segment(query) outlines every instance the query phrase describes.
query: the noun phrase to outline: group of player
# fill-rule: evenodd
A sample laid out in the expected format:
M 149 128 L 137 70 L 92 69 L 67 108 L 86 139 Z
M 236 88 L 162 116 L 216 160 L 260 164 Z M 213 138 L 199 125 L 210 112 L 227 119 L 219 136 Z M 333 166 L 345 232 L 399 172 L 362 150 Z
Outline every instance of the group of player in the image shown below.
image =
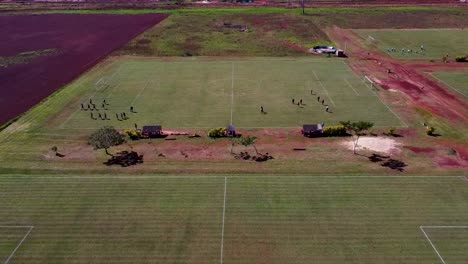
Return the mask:
M 331 113 L 329 105 L 325 104 L 325 99 L 324 99 L 319 96 L 317 96 L 317 102 L 318 102 L 325 106 L 325 110 L 327 113 Z M 297 100 L 297 102 L 295 98 L 294 98 L 291 100 L 292 104 L 293 104 L 301 107 L 305 105 L 302 99 Z M 260 113 L 265 114 L 266 114 L 265 110 L 263 106 L 260 106 Z M 310 94 L 312 95 L 316 95 L 313 90 L 310 90 Z
M 97 108 L 95 103 L 94 103 L 92 99 L 89 99 L 89 103 L 81 103 L 81 110 L 86 111 L 91 111 L 90 114 L 90 118 L 94 120 L 99 120 L 97 119 L 106 120 L 112 120 L 108 117 L 106 112 L 101 113 L 99 108 Z M 121 113 L 115 113 L 116 119 L 119 121 L 123 121 L 129 119 L 128 115 L 124 112 L 119 112 Z M 110 110 L 106 107 L 110 105 L 111 104 L 107 103 L 106 99 L 104 99 L 101 104 L 102 108 L 101 110 Z M 132 113 L 136 113 L 133 106 L 130 106 L 130 112 Z M 96 111 L 96 115 L 95 116 L 94 111 Z
M 402 55 L 407 54 L 414 54 L 412 53 L 419 54 L 424 55 L 424 54 L 426 50 L 424 47 L 425 46 L 421 44 L 419 50 L 417 49 L 412 49 L 402 48 L 400 52 L 401 52 Z M 388 48 L 387 50 L 389 53 L 396 52 L 399 50 L 396 48 Z

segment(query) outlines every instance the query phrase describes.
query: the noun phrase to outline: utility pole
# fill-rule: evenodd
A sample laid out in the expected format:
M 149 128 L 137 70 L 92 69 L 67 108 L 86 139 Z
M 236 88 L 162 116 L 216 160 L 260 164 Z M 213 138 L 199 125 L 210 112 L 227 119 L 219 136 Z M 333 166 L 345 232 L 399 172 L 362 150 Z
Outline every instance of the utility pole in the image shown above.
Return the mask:
M 305 0 L 299 0 L 301 1 L 302 11 L 303 16 L 305 13 Z

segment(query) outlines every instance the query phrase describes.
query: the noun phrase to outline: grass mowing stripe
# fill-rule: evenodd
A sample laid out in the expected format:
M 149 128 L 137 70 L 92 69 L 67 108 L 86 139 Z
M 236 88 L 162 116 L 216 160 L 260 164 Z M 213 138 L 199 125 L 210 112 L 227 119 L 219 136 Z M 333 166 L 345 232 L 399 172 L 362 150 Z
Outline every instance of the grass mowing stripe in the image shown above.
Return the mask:
M 231 75 L 231 99 L 230 116 L 230 123 L 232 126 L 233 122 L 233 115 L 234 97 L 234 63 L 231 63 L 232 70 Z

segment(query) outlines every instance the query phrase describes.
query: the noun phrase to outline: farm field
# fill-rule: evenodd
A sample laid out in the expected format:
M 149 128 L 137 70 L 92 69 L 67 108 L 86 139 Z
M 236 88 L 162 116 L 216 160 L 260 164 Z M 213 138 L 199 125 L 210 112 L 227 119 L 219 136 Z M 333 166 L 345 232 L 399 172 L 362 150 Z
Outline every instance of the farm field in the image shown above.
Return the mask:
M 111 53 L 145 30 L 163 20 L 168 15 L 155 14 L 131 16 L 127 15 L 96 15 L 53 14 L 49 15 L 0 15 L 2 41 L 0 45 L 0 125 L 18 116 L 90 68 Z
M 461 95 L 466 98 L 467 96 L 468 98 L 468 73 L 458 73 L 454 72 L 452 73 L 446 72 L 444 73 L 440 72 L 436 72 L 438 73 L 432 73 L 431 75 L 441 82 L 450 89 Z
M 367 44 L 376 45 L 379 49 L 396 58 L 405 59 L 439 59 L 448 54 L 451 61 L 457 56 L 465 55 L 466 51 L 464 47 L 468 46 L 468 29 L 382 29 L 380 30 L 357 30 L 358 34 L 365 40 Z M 421 54 L 421 44 L 424 48 L 424 52 Z M 388 51 L 393 47 L 397 51 Z M 409 49 L 413 50 L 410 54 L 406 51 Z M 402 53 L 403 48 L 406 52 Z
M 441 256 L 448 263 L 466 263 L 468 238 L 463 227 L 468 226 L 468 195 L 467 180 L 461 177 L 337 177 L 279 176 L 160 176 L 83 176 L 69 177 L 40 175 L 32 176 L 11 175 L 0 178 L 3 201 L 0 205 L 0 234 L 8 234 L 0 237 L 0 261 L 11 256 L 12 263 L 126 263 L 130 262 L 145 263 L 308 263 L 312 262 L 329 263 L 441 263 L 429 240 L 433 243 Z M 19 248 L 12 256 L 11 249 L 19 244 Z
M 376 127 L 393 126 L 404 126 L 397 116 L 377 97 L 378 89 L 354 75 L 342 61 L 336 60 L 253 58 L 236 60 L 200 58 L 201 59 L 172 59 L 168 61 L 157 59 L 123 59 L 112 65 L 107 70 L 97 73 L 95 78 L 87 78 L 88 82 L 78 80 L 67 89 L 77 88 L 83 92 L 78 101 L 73 102 L 65 112 L 75 111 L 65 115 L 60 115 L 63 119 L 58 128 L 66 130 L 75 129 L 95 129 L 106 124 L 121 129 L 132 127 L 134 123 L 141 125 L 158 124 L 170 128 L 204 128 L 223 127 L 231 123 L 240 128 L 256 128 L 269 127 L 273 128 L 300 127 L 306 123 L 316 123 L 337 124 L 343 120 L 359 119 L 374 122 Z M 123 121 L 115 116 L 125 111 L 129 118 Z M 97 117 L 98 113 L 107 116 L 109 120 L 92 119 L 91 115 Z M 90 102 L 97 105 L 98 111 L 87 109 Z M 303 105 L 292 104 L 292 98 L 297 103 L 302 99 Z M 260 113 L 260 106 L 264 106 L 265 114 Z M 324 111 L 327 104 L 331 113 Z M 129 112 L 132 105 L 136 113 Z M 82 103 L 85 109 L 80 110 Z

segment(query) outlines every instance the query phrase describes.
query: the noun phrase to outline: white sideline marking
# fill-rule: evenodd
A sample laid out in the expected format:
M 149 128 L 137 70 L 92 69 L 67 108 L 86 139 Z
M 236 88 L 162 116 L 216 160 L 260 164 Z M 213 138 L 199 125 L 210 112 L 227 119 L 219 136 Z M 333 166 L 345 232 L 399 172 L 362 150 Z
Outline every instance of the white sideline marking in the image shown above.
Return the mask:
M 315 72 L 316 71 L 312 71 L 315 76 L 317 83 L 318 81 L 323 90 L 326 94 L 327 96 L 330 100 L 330 101 L 333 105 L 334 106 L 335 106 L 334 102 L 326 89 L 322 83 L 319 79 Z
M 140 96 L 143 91 L 147 88 L 150 83 L 150 80 L 148 80 L 143 87 L 135 97 L 132 101 L 130 105 L 131 106 L 133 106 L 136 101 Z
M 344 78 L 344 80 L 350 88 L 354 91 L 357 96 L 361 96 L 359 94 L 349 82 L 348 80 Z
M 465 97 L 467 97 L 468 95 L 467 95 L 464 93 L 455 88 L 444 81 L 433 74 L 431 73 L 428 74 L 437 80 L 442 83 L 449 88 L 457 92 Z
M 0 226 L 0 228 L 26 228 L 30 229 L 28 231 L 23 237 L 16 247 L 9 256 L 3 264 L 8 264 L 9 262 L 12 258 L 21 245 L 27 237 L 31 232 L 34 227 L 35 226 Z
M 232 68 L 231 81 L 231 101 L 230 118 L 230 123 L 232 126 L 233 122 L 233 112 L 234 94 L 234 63 L 231 63 Z
M 136 175 L 132 176 L 124 175 L 115 175 L 107 176 L 103 175 L 97 176 L 78 176 L 74 175 L 64 176 L 31 175 L 19 174 L 10 174 L 6 175 L 2 175 L 0 181 L 6 178 L 29 177 L 45 179 L 136 179 L 134 178 L 141 179 L 163 178 L 167 179 L 183 178 L 213 178 L 226 177 L 228 176 L 220 175 Z M 453 179 L 455 178 L 460 179 L 460 176 L 429 176 L 407 175 L 408 176 L 400 175 L 395 175 L 391 176 L 385 175 L 319 175 L 293 175 L 282 174 L 278 175 L 272 175 L 275 177 L 285 177 L 292 178 L 290 177 L 301 178 L 307 178 L 309 181 L 314 179 L 351 178 L 375 178 L 398 179 L 404 178 L 408 179 L 417 178 L 415 179 L 421 178 L 422 179 L 426 178 L 443 179 Z M 229 177 L 243 177 L 252 175 L 253 174 L 241 174 L 237 175 L 229 175 Z M 256 177 L 264 177 L 268 178 L 273 176 L 271 175 L 254 175 Z
M 224 197 L 223 208 L 222 225 L 221 243 L 220 256 L 220 263 L 222 264 L 223 262 L 223 258 L 224 240 L 224 233 L 225 217 L 226 199 L 227 182 L 227 178 L 225 175 L 224 180 L 225 178 L 224 191 Z
M 393 111 L 387 104 L 383 102 L 379 96 L 374 92 L 375 96 L 378 98 L 381 103 L 387 107 L 389 111 L 399 119 L 403 125 L 403 127 L 408 128 L 408 125 Z
M 424 228 L 430 229 L 431 228 L 437 229 L 454 228 L 468 228 L 468 226 L 420 226 L 420 230 L 421 230 L 428 241 L 440 259 L 443 264 L 446 264 L 445 260 L 443 258 L 435 246 L 432 242 L 427 234 L 424 230 Z

